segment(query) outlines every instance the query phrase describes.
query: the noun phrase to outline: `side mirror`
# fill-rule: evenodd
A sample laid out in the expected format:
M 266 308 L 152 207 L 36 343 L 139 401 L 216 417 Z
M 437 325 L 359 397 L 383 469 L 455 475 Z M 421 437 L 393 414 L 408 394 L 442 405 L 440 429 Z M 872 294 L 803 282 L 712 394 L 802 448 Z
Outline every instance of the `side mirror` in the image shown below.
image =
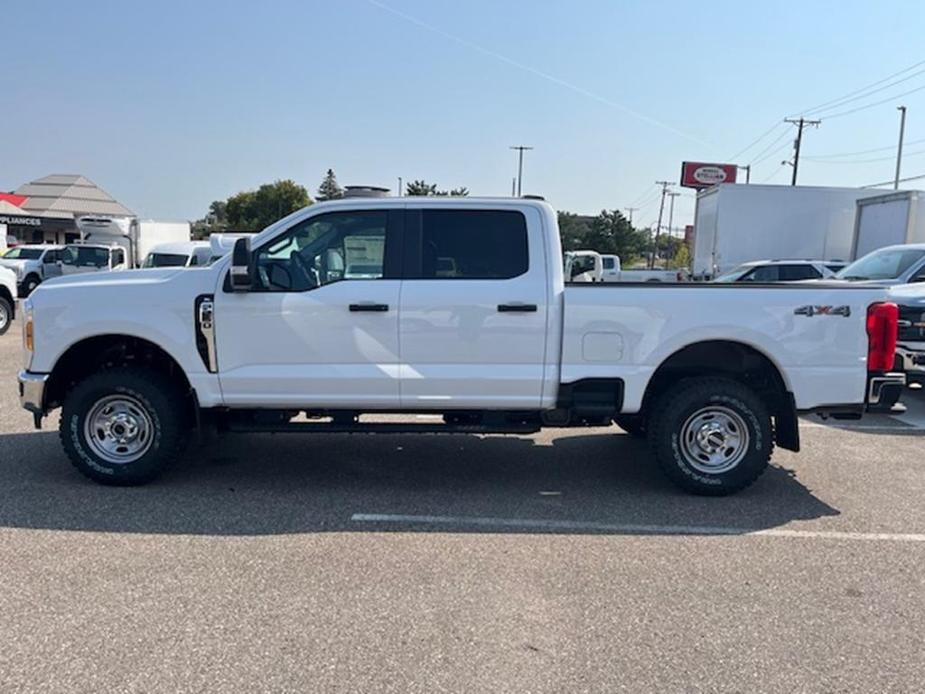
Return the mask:
M 250 245 L 250 239 L 246 237 L 236 239 L 232 255 L 232 261 L 230 271 L 231 287 L 233 291 L 238 292 L 249 291 L 252 287 L 253 282 L 252 267 L 252 257 Z

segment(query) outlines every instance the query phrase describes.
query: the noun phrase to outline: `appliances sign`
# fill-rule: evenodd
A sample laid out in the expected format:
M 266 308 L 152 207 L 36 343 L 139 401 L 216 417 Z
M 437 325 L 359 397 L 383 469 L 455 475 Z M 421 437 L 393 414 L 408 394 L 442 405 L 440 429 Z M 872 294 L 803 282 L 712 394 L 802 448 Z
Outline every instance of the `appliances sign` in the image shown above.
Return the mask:
M 736 183 L 737 166 L 733 164 L 721 164 L 697 162 L 682 162 L 680 185 L 684 187 L 695 188 L 706 188 L 721 183 Z

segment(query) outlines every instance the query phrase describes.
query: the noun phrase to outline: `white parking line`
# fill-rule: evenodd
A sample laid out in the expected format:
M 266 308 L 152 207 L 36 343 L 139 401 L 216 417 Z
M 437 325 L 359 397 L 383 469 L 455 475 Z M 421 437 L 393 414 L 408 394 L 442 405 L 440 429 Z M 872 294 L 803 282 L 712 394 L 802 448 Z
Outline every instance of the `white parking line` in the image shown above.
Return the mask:
M 859 541 L 881 541 L 915 543 L 925 543 L 925 534 L 911 533 L 875 533 L 774 529 L 754 529 L 718 526 L 657 525 L 639 524 L 615 524 L 585 521 L 499 518 L 483 517 L 357 513 L 351 516 L 351 521 L 363 523 L 395 523 L 433 525 L 454 525 L 476 527 L 515 528 L 546 530 L 599 531 L 633 534 L 666 535 L 693 535 L 767 537 L 799 539 L 825 539 Z

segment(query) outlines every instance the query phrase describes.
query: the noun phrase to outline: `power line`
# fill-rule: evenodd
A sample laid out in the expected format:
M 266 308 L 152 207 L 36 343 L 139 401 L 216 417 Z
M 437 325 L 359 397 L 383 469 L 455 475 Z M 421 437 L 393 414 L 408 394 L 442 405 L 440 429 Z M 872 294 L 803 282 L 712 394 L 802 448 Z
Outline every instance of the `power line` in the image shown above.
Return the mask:
M 804 157 L 807 159 L 817 160 L 853 156 L 893 150 L 896 150 L 896 144 L 886 146 L 851 152 L 836 153 L 817 155 L 813 157 Z M 925 142 L 925 138 L 906 142 L 906 145 L 918 144 Z
M 778 121 L 770 128 L 748 145 L 732 156 L 727 159 L 727 161 L 734 162 L 740 156 L 749 150 L 782 125 L 782 121 Z
M 873 90 L 868 91 L 860 95 L 838 101 L 827 107 L 813 110 L 807 113 L 812 115 L 819 116 L 822 112 L 838 108 L 846 104 L 863 99 L 907 81 L 925 73 L 925 69 L 913 73 L 899 80 L 895 81 Z
M 826 120 L 852 114 L 870 108 L 892 102 L 895 102 L 895 100 L 920 91 L 925 90 L 925 85 L 922 85 L 916 88 L 887 98 L 882 100 L 851 109 L 850 110 L 824 116 Z
M 748 163 L 750 165 L 754 165 L 764 160 L 772 148 L 785 138 L 789 136 L 791 131 L 788 129 L 768 145 Z
M 896 181 L 892 180 L 887 181 L 875 183 L 861 186 L 861 188 L 873 188 L 892 184 Z M 925 174 L 899 179 L 898 183 L 905 182 L 923 179 L 925 179 Z
M 885 161 L 891 161 L 896 159 L 895 155 L 881 157 L 864 159 L 842 160 L 833 160 L 819 159 L 815 157 L 804 157 L 804 159 L 815 163 L 832 164 L 858 164 L 873 163 Z M 925 150 L 919 150 L 911 152 L 904 152 L 902 156 L 907 157 L 925 154 Z M 892 147 L 895 151 L 896 146 Z
M 769 181 L 775 177 L 781 170 L 785 168 L 786 163 L 782 163 L 771 175 L 761 181 L 761 183 L 765 183 Z
M 758 160 L 751 162 L 751 166 L 755 166 L 772 157 L 779 153 L 785 149 L 792 146 L 792 143 L 788 141 L 784 143 L 779 147 L 772 151 L 762 158 Z
M 801 117 L 798 119 L 785 119 L 786 122 L 796 125 L 798 129 L 797 137 L 794 143 L 794 156 L 792 164 L 793 169 L 792 174 L 792 180 L 791 185 L 796 186 L 801 149 L 803 133 L 806 126 L 810 126 L 819 127 L 821 120 L 808 120 Z
M 872 87 L 876 87 L 883 83 L 918 67 L 925 65 L 925 59 L 906 68 L 881 79 L 835 99 L 819 104 L 808 109 L 803 109 L 802 114 L 811 113 L 841 101 L 845 99 L 859 94 L 866 91 Z

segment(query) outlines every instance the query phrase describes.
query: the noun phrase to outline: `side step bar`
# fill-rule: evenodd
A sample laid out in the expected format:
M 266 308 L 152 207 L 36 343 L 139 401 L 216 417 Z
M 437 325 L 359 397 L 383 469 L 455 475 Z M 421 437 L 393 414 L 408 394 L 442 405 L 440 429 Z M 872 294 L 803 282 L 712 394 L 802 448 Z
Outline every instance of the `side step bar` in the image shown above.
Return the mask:
M 495 425 L 467 424 L 423 423 L 418 424 L 404 423 L 363 422 L 351 423 L 317 422 L 266 423 L 231 421 L 227 425 L 227 431 L 242 433 L 357 433 L 374 434 L 531 434 L 540 431 L 541 427 L 539 423 L 502 423 Z

